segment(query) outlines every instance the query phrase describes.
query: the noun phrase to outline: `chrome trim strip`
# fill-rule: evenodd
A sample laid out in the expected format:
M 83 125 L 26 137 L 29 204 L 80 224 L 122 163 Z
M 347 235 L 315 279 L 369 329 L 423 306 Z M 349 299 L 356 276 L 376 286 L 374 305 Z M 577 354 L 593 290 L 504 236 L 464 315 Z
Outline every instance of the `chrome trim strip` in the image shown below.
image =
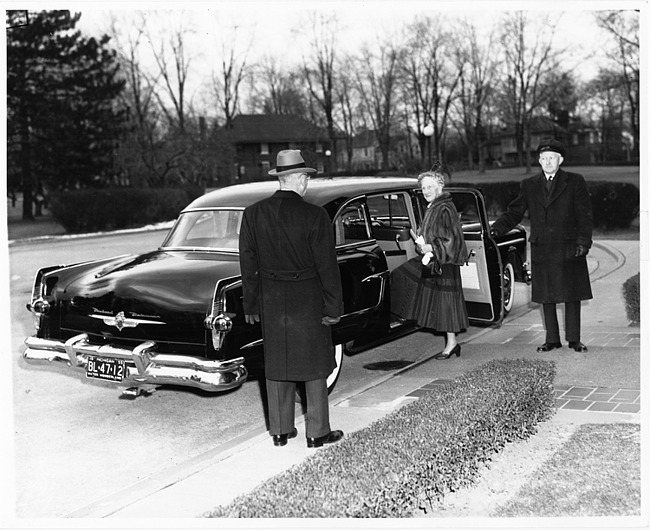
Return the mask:
M 213 247 L 204 247 L 190 246 L 186 247 L 178 246 L 172 247 L 160 247 L 160 250 L 169 251 L 194 251 L 222 253 L 235 255 L 239 255 L 239 250 L 230 248 L 230 249 L 221 248 Z
M 117 315 L 113 316 L 94 314 L 88 315 L 89 317 L 102 320 L 105 325 L 117 327 L 120 330 L 124 328 L 132 328 L 136 327 L 140 324 L 147 324 L 160 325 L 166 322 L 143 319 L 125 317 L 124 312 L 119 312 Z
M 513 239 L 497 243 L 497 246 L 501 247 L 502 246 L 510 245 L 522 242 L 526 242 L 526 238 L 516 238 L 518 239 Z
M 263 339 L 259 339 L 257 340 L 242 346 L 240 349 L 241 350 L 249 349 L 252 348 L 260 346 L 264 345 L 263 344 Z

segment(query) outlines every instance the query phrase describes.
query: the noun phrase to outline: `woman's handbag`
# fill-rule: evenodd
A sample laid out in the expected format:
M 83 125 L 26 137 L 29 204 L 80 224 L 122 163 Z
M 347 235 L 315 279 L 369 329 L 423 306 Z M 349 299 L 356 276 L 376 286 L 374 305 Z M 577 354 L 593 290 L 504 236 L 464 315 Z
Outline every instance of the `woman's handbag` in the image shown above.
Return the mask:
M 435 254 L 432 252 L 428 252 L 421 258 L 422 267 L 421 278 L 430 278 L 442 276 L 442 270 L 441 265 Z M 419 245 L 424 245 L 425 241 L 422 235 L 415 238 L 415 243 Z M 414 236 L 413 232 L 411 236 Z

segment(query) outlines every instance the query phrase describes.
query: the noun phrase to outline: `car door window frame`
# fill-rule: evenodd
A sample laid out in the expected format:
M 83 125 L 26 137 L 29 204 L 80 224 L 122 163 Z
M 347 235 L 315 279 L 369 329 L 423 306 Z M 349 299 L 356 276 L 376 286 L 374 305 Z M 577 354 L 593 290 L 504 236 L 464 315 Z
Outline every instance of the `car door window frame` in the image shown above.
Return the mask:
M 343 203 L 335 215 L 332 223 L 335 237 L 336 248 L 353 248 L 375 243 L 375 239 L 371 236 L 370 217 L 364 194 L 350 199 Z M 363 219 L 363 224 L 353 225 L 344 221 L 343 216 L 348 208 L 356 202 L 358 203 L 355 209 Z M 354 231 L 354 235 L 359 235 L 363 237 L 348 237 Z M 358 229 L 363 227 L 363 231 Z

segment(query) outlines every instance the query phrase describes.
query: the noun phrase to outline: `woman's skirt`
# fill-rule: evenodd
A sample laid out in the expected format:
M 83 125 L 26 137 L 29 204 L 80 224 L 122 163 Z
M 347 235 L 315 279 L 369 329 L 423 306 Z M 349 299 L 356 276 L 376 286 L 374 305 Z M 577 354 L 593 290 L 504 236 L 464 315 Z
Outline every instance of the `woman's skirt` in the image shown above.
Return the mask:
M 459 332 L 467 328 L 469 324 L 461 280 L 460 266 L 451 264 L 442 264 L 442 276 L 430 278 L 422 278 L 422 271 L 423 267 L 420 256 L 406 262 L 391 273 L 391 308 L 392 312 L 405 319 L 417 321 L 419 326 L 434 329 L 441 332 Z

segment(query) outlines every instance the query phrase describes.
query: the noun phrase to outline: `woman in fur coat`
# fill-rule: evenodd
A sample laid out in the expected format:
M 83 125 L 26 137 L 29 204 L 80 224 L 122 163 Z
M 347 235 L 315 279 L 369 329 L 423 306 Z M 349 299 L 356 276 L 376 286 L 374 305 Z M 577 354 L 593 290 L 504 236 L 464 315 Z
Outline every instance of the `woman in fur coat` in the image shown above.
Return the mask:
M 457 341 L 456 334 L 469 326 L 461 280 L 460 266 L 466 263 L 468 256 L 458 212 L 449 193 L 443 191 L 444 185 L 444 177 L 439 171 L 429 171 L 419 175 L 418 180 L 424 197 L 428 203 L 427 210 L 418 232 L 417 244 L 419 252 L 423 255 L 412 259 L 396 269 L 391 276 L 391 295 L 393 311 L 403 318 L 416 320 L 419 326 L 446 333 L 446 346 L 433 358 L 440 359 L 447 359 L 453 355 L 460 356 L 461 348 Z M 434 255 L 441 265 L 442 275 L 436 276 L 428 273 L 428 267 L 423 264 L 432 260 Z

